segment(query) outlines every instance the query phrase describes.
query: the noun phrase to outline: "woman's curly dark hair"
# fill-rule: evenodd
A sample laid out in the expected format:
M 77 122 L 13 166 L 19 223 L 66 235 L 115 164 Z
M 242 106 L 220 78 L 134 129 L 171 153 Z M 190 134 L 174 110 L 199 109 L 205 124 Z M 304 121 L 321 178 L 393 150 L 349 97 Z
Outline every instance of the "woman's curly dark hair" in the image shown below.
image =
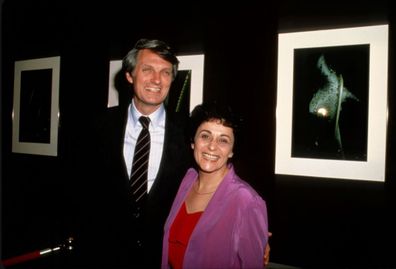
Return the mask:
M 243 120 L 239 115 L 235 113 L 229 105 L 223 104 L 216 101 L 212 101 L 206 102 L 196 106 L 193 110 L 190 115 L 190 138 L 191 142 L 193 142 L 197 130 L 202 123 L 214 120 L 220 120 L 221 124 L 232 129 L 235 138 L 234 143 L 234 151 L 238 140 L 240 140 Z

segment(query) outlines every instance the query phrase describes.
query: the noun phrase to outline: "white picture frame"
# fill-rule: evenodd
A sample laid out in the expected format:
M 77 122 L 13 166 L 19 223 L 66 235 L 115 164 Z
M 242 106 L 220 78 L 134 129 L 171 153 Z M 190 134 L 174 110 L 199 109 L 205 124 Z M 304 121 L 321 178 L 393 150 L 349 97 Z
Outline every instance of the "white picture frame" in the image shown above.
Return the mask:
M 50 57 L 17 61 L 15 62 L 14 81 L 14 93 L 12 119 L 13 123 L 12 130 L 12 152 L 41 155 L 57 156 L 58 140 L 59 108 L 59 89 L 60 67 L 60 55 L 54 57 Z
M 203 92 L 204 70 L 204 54 L 196 54 L 194 55 L 185 55 L 177 56 L 178 60 L 180 61 L 179 66 L 179 71 L 187 70 L 191 70 L 190 101 L 189 99 L 190 109 L 190 113 L 194 107 L 202 102 L 203 98 Z M 108 97 L 108 102 L 107 106 L 110 107 L 119 106 L 119 95 L 114 83 L 116 75 L 120 72 L 122 65 L 122 60 L 111 60 L 109 64 L 109 74 Z
M 387 121 L 388 39 L 388 24 L 380 25 L 288 33 L 279 33 L 278 38 L 278 65 L 276 119 L 276 129 L 275 174 L 324 178 L 333 178 L 385 182 L 385 174 Z M 337 98 L 338 103 L 334 119 L 338 119 L 332 126 L 330 114 L 325 114 L 318 118 L 318 105 L 319 90 L 313 89 L 313 81 L 316 75 L 307 71 L 315 68 L 319 69 L 322 75 L 337 74 L 338 88 Z M 323 132 L 317 124 L 318 129 L 306 128 L 309 124 L 303 124 L 304 119 L 311 118 L 318 122 L 324 118 L 328 117 L 324 125 L 334 127 L 334 133 L 328 136 L 333 136 L 337 149 L 333 157 L 329 158 L 326 154 L 321 155 L 318 136 L 312 135 L 309 130 L 319 130 Z M 357 150 L 346 158 L 345 147 L 342 143 L 341 135 L 346 135 L 346 129 L 350 133 L 362 134 L 361 145 L 354 145 Z M 331 54 L 328 60 L 335 60 L 327 64 L 328 69 L 320 69 L 324 66 L 322 61 L 312 62 L 313 56 L 327 53 Z M 351 126 L 344 126 L 340 132 L 339 124 L 348 112 L 350 118 L 355 120 Z M 359 114 L 346 110 L 346 104 L 351 104 L 360 108 L 363 113 Z M 344 94 L 360 92 L 359 98 L 346 98 Z M 311 140 L 304 141 L 304 132 Z M 367 74 L 367 76 L 352 75 L 354 72 L 360 74 Z M 320 153 L 310 156 L 316 150 Z M 331 76 L 324 76 L 328 79 L 328 83 Z M 358 128 L 354 124 L 362 124 Z M 327 92 L 323 88 L 321 93 Z M 336 157 L 342 154 L 343 158 Z M 303 116 L 299 118 L 298 113 Z

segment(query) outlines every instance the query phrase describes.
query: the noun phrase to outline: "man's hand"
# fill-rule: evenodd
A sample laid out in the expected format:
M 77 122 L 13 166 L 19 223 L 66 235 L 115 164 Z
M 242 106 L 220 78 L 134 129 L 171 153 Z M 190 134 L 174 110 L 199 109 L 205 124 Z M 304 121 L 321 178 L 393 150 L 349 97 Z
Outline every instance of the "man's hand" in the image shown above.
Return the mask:
M 268 241 L 267 244 L 264 250 L 264 264 L 266 267 L 269 263 L 270 251 L 270 246 Z M 269 239 L 272 235 L 272 233 L 271 232 L 268 233 L 269 237 Z

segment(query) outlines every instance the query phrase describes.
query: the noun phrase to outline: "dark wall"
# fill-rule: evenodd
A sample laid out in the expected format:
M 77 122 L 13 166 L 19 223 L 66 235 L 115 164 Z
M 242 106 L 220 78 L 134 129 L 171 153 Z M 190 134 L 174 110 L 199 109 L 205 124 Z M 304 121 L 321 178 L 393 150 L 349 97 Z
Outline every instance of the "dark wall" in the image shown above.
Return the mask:
M 75 138 L 84 132 L 86 123 L 97 113 L 106 109 L 109 60 L 122 58 L 138 39 L 143 37 L 164 39 L 174 47 L 178 54 L 205 53 L 204 99 L 221 99 L 231 104 L 245 116 L 245 132 L 253 136 L 244 140 L 240 155 L 235 161 L 240 175 L 254 186 L 268 202 L 271 237 L 271 261 L 303 267 L 322 268 L 396 268 L 394 241 L 396 237 L 394 227 L 395 170 L 391 165 L 395 163 L 393 74 L 394 70 L 394 16 L 385 0 L 367 4 L 357 4 L 334 0 L 332 4 L 286 1 L 271 1 L 266 3 L 229 5 L 220 8 L 200 3 L 169 6 L 152 3 L 148 6 L 128 1 L 112 1 L 108 3 L 71 3 L 67 1 L 50 1 L 6 0 L 2 7 L 2 83 L 1 87 L 2 221 L 2 234 L 3 258 L 56 244 L 68 236 L 68 223 L 79 220 L 66 220 L 69 199 L 74 199 L 67 193 L 68 179 L 63 174 L 71 161 L 69 152 L 79 150 Z M 389 62 L 389 106 L 386 175 L 386 183 L 274 175 L 277 49 L 277 32 L 365 25 L 378 23 L 390 23 Z M 11 153 L 14 61 L 59 55 L 61 59 L 59 148 L 57 157 Z M 51 260 L 52 265 L 60 266 L 63 261 Z

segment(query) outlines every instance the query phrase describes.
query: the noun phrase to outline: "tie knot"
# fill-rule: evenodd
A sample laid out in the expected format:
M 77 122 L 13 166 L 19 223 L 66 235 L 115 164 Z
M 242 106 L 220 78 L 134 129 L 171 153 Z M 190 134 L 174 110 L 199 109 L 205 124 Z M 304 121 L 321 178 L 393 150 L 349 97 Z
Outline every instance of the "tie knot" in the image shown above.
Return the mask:
M 149 117 L 141 116 L 139 119 L 139 120 L 142 125 L 144 129 L 148 129 L 149 123 L 150 123 L 150 119 Z

